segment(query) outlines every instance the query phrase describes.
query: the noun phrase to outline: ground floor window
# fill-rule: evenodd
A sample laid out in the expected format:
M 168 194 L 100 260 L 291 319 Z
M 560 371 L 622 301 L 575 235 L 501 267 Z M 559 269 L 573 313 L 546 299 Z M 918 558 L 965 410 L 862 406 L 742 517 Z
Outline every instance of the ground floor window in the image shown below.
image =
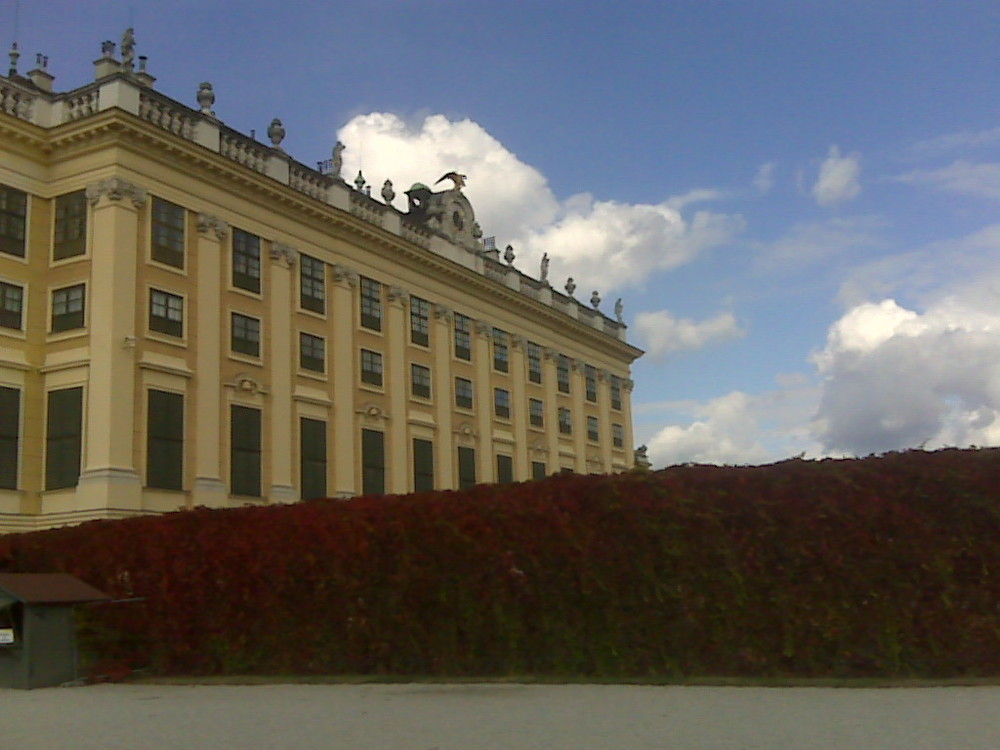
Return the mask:
M 327 439 L 326 435 L 327 425 L 325 421 L 307 418 L 300 418 L 300 495 L 303 500 L 327 496 Z
M 476 481 L 475 449 L 467 447 L 458 447 L 459 489 L 466 489 L 475 485 Z
M 46 475 L 45 488 L 50 490 L 77 486 L 80 472 L 82 443 L 83 387 L 49 391 L 47 399 L 46 428 Z
M 181 490 L 183 486 L 184 399 L 182 394 L 153 390 L 149 390 L 147 402 L 147 470 L 146 483 L 148 487 L 175 490 Z
M 414 492 L 430 491 L 434 489 L 433 443 L 429 440 L 414 438 L 413 443 L 413 460 Z
M 384 432 L 362 428 L 362 464 L 363 494 L 385 494 L 385 453 Z
M 497 455 L 496 459 L 497 463 L 497 482 L 503 484 L 511 483 L 514 481 L 513 476 L 513 462 L 511 456 L 503 455 Z
M 232 405 L 231 410 L 231 493 L 235 495 L 261 496 L 261 411 L 255 408 Z
M 18 463 L 20 420 L 20 390 L 9 387 L 0 387 L 0 489 L 16 489 L 18 485 Z

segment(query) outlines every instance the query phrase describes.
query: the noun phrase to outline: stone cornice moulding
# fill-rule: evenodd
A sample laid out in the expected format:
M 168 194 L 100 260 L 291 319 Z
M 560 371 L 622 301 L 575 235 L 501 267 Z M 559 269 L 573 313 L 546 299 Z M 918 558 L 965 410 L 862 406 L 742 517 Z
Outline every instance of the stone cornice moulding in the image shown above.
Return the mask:
M 227 222 L 213 215 L 206 213 L 197 213 L 197 230 L 204 235 L 213 231 L 220 242 L 225 240 L 229 234 L 230 226 Z
M 145 189 L 119 177 L 111 177 L 87 185 L 85 190 L 88 201 L 92 207 L 96 206 L 100 201 L 102 197 L 106 197 L 113 202 L 118 202 L 126 198 L 130 199 L 134 208 L 139 209 L 145 205 L 148 199 L 148 193 Z

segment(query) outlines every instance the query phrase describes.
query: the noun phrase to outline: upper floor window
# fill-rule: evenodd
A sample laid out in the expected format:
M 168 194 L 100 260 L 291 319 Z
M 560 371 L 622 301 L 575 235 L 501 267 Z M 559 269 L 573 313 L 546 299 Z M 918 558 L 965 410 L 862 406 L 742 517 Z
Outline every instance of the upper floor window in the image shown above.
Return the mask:
M 27 210 L 27 194 L 19 190 L 6 186 L 0 185 L 0 252 L 20 257 L 25 257 L 26 218 Z
M 596 442 L 599 440 L 599 424 L 597 416 L 587 416 L 587 434 L 588 440 Z
M 255 357 L 260 356 L 260 321 L 255 318 L 232 312 L 231 319 L 231 350 Z
M 325 371 L 325 339 L 321 337 L 302 332 L 300 335 L 300 367 L 302 369 L 321 373 Z
M 360 277 L 361 299 L 361 326 L 376 331 L 381 331 L 382 325 L 382 284 L 367 277 Z
M 429 368 L 418 364 L 411 364 L 411 389 L 412 395 L 424 398 L 430 398 L 431 394 L 431 372 Z
M 183 268 L 185 263 L 184 251 L 185 235 L 185 210 L 181 207 L 159 198 L 154 198 L 152 204 L 152 238 L 151 257 L 155 261 L 179 268 Z
M 24 294 L 24 287 L 0 281 L 0 326 L 18 330 L 22 329 Z
M 256 293 L 261 293 L 261 260 L 260 237 L 234 227 L 232 234 L 232 282 L 235 287 Z
M 457 407 L 468 409 L 473 409 L 473 386 L 472 381 L 464 378 L 455 377 L 455 403 Z
M 0 414 L 5 415 L 0 421 L 0 489 L 18 489 L 18 462 L 21 420 L 21 390 L 4 386 L 0 386 Z
M 624 447 L 624 430 L 622 424 L 612 424 L 612 437 L 613 447 L 620 448 Z
M 418 345 L 429 346 L 429 335 L 430 303 L 427 301 L 418 297 L 410 296 L 410 322 L 411 342 Z
M 81 190 L 60 196 L 55 199 L 55 217 L 53 259 L 58 260 L 84 254 L 86 250 L 87 218 L 87 202 L 85 191 Z
M 493 340 L 493 365 L 495 370 L 502 372 L 509 372 L 509 335 L 504 331 L 494 327 L 492 332 Z
M 610 380 L 611 407 L 616 410 L 620 410 L 622 408 L 621 385 L 621 378 L 613 375 Z
M 527 342 L 526 347 L 528 370 L 528 378 L 530 382 L 537 383 L 542 383 L 542 349 L 539 344 L 532 342 Z
M 84 327 L 85 301 L 85 284 L 73 285 L 52 291 L 51 332 L 57 332 Z
M 511 402 L 510 393 L 507 389 L 494 388 L 494 411 L 496 416 L 504 418 L 510 418 L 511 414 Z
M 149 326 L 150 330 L 159 332 L 178 337 L 183 336 L 183 297 L 153 289 L 150 293 Z
M 564 355 L 559 355 L 557 366 L 557 380 L 559 392 L 566 393 L 570 393 L 570 363 L 569 358 Z
M 362 382 L 377 386 L 383 386 L 383 369 L 382 354 L 365 349 L 361 349 L 361 378 Z
M 597 373 L 596 368 L 590 365 L 585 365 L 586 399 L 591 402 L 597 402 Z
M 468 317 L 457 312 L 454 317 L 454 342 L 455 358 L 466 360 L 471 360 L 471 340 L 472 320 Z
M 307 255 L 301 254 L 300 259 L 300 304 L 301 308 L 322 314 L 325 312 L 325 263 Z
M 570 410 L 564 407 L 560 407 L 558 412 L 559 432 L 563 434 L 572 434 L 572 418 Z
M 544 427 L 544 409 L 543 402 L 539 399 L 530 398 L 529 401 L 529 421 L 532 426 L 539 427 Z

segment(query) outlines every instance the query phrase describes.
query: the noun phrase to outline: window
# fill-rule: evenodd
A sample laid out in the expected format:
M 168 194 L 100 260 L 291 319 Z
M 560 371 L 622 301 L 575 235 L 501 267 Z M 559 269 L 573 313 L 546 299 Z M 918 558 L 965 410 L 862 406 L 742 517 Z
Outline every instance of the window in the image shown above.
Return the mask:
M 494 388 L 494 411 L 496 416 L 504 418 L 510 418 L 511 409 L 510 408 L 510 393 L 507 389 Z
M 301 369 L 317 372 L 325 372 L 325 339 L 317 336 L 305 333 L 300 333 L 300 360 L 299 365 Z
M 0 282 L 0 326 L 18 330 L 22 330 L 22 321 L 24 298 L 24 292 L 23 287 L 5 282 Z
M 362 473 L 363 487 L 362 491 L 364 495 L 375 494 L 385 494 L 385 456 L 384 433 L 380 431 L 362 429 Z
M 382 354 L 368 350 L 361 349 L 361 378 L 362 382 L 377 386 L 383 386 L 383 373 Z
M 147 401 L 147 468 L 146 483 L 148 487 L 175 490 L 182 490 L 183 483 L 184 395 L 154 390 L 149 390 Z
M 260 320 L 237 313 L 231 313 L 231 347 L 232 351 L 241 353 L 256 357 L 260 356 Z
M 454 353 L 456 358 L 471 361 L 471 333 L 472 323 L 471 319 L 466 316 L 456 313 L 454 317 Z
M 569 358 L 564 355 L 559 355 L 557 366 L 557 380 L 559 392 L 566 393 L 570 393 L 570 381 L 569 368 L 570 370 Z
M 183 298 L 179 296 L 153 289 L 150 293 L 149 324 L 150 330 L 159 332 L 178 337 L 183 336 Z
M 74 286 L 57 289 L 52 292 L 52 305 L 51 332 L 57 332 L 84 327 L 85 297 L 85 285 L 79 284 Z
M 18 466 L 20 415 L 20 389 L 0 386 L 0 444 L 0 489 L 16 489 L 18 485 Z
M 230 436 L 231 452 L 231 494 L 261 497 L 261 411 L 254 408 L 232 405 L 231 410 L 231 432 Z
M 458 458 L 459 480 L 459 489 L 468 489 L 476 484 L 475 448 L 467 447 L 457 447 Z
M 430 491 L 434 489 L 433 443 L 428 440 L 414 438 L 413 443 L 413 460 L 414 492 Z
M 431 372 L 429 368 L 416 364 L 411 364 L 411 391 L 413 396 L 430 399 L 431 394 Z
M 621 379 L 617 376 L 611 376 L 610 382 L 611 398 L 611 407 L 616 410 L 621 410 L 622 406 L 621 389 Z
M 528 367 L 528 377 L 530 382 L 538 383 L 542 383 L 542 350 L 541 346 L 533 342 L 528 342 L 526 348 Z
M 560 434 L 572 434 L 572 419 L 570 410 L 564 407 L 560 407 L 558 412 L 559 430 Z
M 542 462 L 533 461 L 531 465 L 532 467 L 532 479 L 537 480 L 545 479 L 547 475 L 546 464 Z
M 300 308 L 323 314 L 325 311 L 325 266 L 323 262 L 304 254 L 300 258 Z
M 261 261 L 260 240 L 258 236 L 234 227 L 232 234 L 232 282 L 235 287 L 256 293 L 261 293 Z
M 501 484 L 508 484 L 514 482 L 513 473 L 513 461 L 511 456 L 505 455 L 496 455 L 497 467 L 497 482 Z
M 411 342 L 418 345 L 429 346 L 429 336 L 430 302 L 411 295 L 410 300 L 410 318 Z
M 493 365 L 495 370 L 502 372 L 509 372 L 509 338 L 506 332 L 494 327 L 492 332 L 493 340 Z
M 376 331 L 381 331 L 382 315 L 381 283 L 362 276 L 360 280 L 361 298 L 361 326 Z
M 87 215 L 87 203 L 85 191 L 81 190 L 76 192 L 57 197 L 55 201 L 55 224 L 53 254 L 55 261 L 86 253 Z
M 151 251 L 151 257 L 155 261 L 179 268 L 184 268 L 185 260 L 184 254 L 185 232 L 185 210 L 181 207 L 167 201 L 155 197 L 152 202 Z
M 585 365 L 585 372 L 586 396 L 587 401 L 593 402 L 597 402 L 597 377 L 596 368 L 590 365 Z
M 473 409 L 473 384 L 469 379 L 455 377 L 455 405 L 460 408 Z
M 82 440 L 83 387 L 49 391 L 47 399 L 46 432 L 45 489 L 50 490 L 73 487 L 77 484 L 80 472 Z
M 0 252 L 20 257 L 25 257 L 25 247 L 27 200 L 27 194 L 13 188 L 0 185 Z
M 622 424 L 612 424 L 612 436 L 613 446 L 617 448 L 624 448 L 624 432 Z
M 599 422 L 597 417 L 593 416 L 587 416 L 587 434 L 588 440 L 596 442 L 599 441 Z
M 544 427 L 544 406 L 542 400 L 531 398 L 529 401 L 529 421 L 531 426 L 540 427 Z
M 327 497 L 327 456 L 326 421 L 307 418 L 300 418 L 300 495 L 302 499 Z

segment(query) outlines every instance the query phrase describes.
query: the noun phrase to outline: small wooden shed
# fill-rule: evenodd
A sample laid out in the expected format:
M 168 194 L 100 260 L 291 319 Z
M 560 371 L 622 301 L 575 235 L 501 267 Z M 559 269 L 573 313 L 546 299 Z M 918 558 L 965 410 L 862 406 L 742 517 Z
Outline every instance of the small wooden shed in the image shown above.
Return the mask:
M 62 685 L 77 679 L 77 651 L 74 606 L 86 603 L 110 601 L 111 597 L 68 574 L 0 573 L 0 687 L 27 689 Z

